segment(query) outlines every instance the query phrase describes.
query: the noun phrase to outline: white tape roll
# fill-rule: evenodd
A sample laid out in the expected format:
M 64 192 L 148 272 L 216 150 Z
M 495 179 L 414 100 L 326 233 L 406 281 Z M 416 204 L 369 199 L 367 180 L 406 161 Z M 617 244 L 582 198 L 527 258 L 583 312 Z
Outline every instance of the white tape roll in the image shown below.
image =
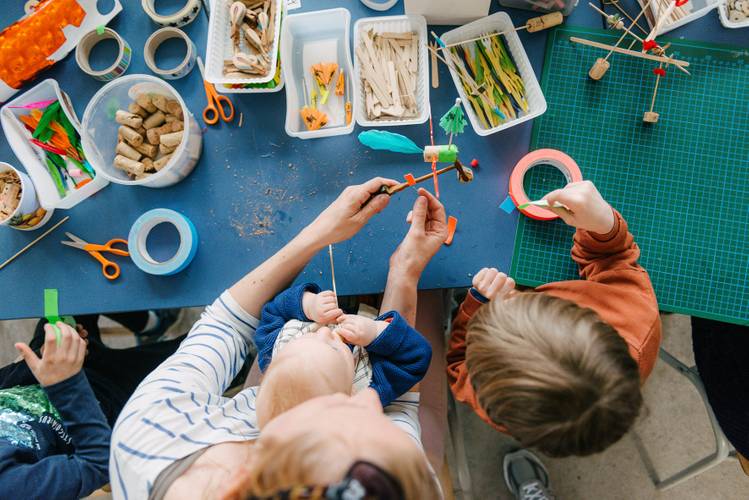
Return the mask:
M 151 210 L 140 216 L 133 225 L 129 233 L 128 244 L 131 258 L 138 268 L 149 274 L 156 275 L 171 275 L 180 272 L 189 265 L 197 252 L 198 244 L 198 234 L 192 222 L 185 216 L 173 210 L 160 208 Z M 179 247 L 174 256 L 163 262 L 156 261 L 147 250 L 147 240 L 150 233 L 160 223 L 170 223 L 177 229 L 180 238 Z
M 162 78 L 171 80 L 182 78 L 191 72 L 195 64 L 197 53 L 197 49 L 193 41 L 189 38 L 185 32 L 177 28 L 167 27 L 158 30 L 151 35 L 147 40 L 144 49 L 144 58 L 149 69 Z M 172 69 L 165 69 L 158 67 L 155 61 L 155 53 L 159 46 L 165 41 L 173 38 L 178 38 L 184 40 L 186 47 L 186 52 L 185 57 L 182 62 Z
M 82 71 L 96 79 L 102 81 L 111 81 L 125 73 L 131 61 L 131 48 L 123 38 L 113 30 L 109 28 L 103 28 L 103 30 L 97 30 L 89 32 L 81 39 L 76 48 L 75 56 L 77 64 Z M 102 70 L 94 70 L 90 65 L 90 54 L 93 47 L 102 41 L 108 39 L 112 39 L 116 41 L 118 45 L 118 54 L 113 64 L 107 68 Z
M 200 10 L 201 6 L 200 0 L 186 0 L 185 6 L 177 12 L 171 14 L 165 15 L 158 14 L 155 9 L 155 0 L 142 0 L 142 7 L 144 11 L 151 19 L 155 23 L 165 27 L 182 27 L 192 22 L 197 16 Z

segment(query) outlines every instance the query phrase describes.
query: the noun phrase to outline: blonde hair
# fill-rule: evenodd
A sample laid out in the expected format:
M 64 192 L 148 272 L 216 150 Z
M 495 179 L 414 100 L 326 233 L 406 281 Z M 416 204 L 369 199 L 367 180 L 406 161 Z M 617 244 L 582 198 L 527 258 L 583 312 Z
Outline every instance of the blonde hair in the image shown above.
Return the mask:
M 309 400 L 320 396 L 341 393 L 351 395 L 351 384 L 331 376 L 316 365 L 312 356 L 294 356 L 293 357 L 275 360 L 271 362 L 261 382 L 256 401 L 258 424 L 262 427 L 268 422 L 277 416 Z
M 243 500 L 251 495 L 259 497 L 273 497 L 282 491 L 303 485 L 308 486 L 326 486 L 341 480 L 356 460 L 367 460 L 374 463 L 393 476 L 401 487 L 407 500 L 441 499 L 441 492 L 433 477 L 423 452 L 412 443 L 408 449 L 398 449 L 397 453 L 378 453 L 377 460 L 356 456 L 352 451 L 351 437 L 327 436 L 311 428 L 307 433 L 291 439 L 261 436 L 256 442 L 248 465 L 239 472 L 235 482 L 224 495 L 223 500 Z
M 601 320 L 597 314 L 572 302 L 545 293 L 518 293 L 504 300 L 495 300 L 481 308 L 468 325 L 466 356 L 467 370 L 480 405 L 495 424 L 505 426 L 510 434 L 525 446 L 535 447 L 550 456 L 588 455 L 602 451 L 622 437 L 635 421 L 642 404 L 638 367 L 629 353 L 626 343 L 611 326 Z

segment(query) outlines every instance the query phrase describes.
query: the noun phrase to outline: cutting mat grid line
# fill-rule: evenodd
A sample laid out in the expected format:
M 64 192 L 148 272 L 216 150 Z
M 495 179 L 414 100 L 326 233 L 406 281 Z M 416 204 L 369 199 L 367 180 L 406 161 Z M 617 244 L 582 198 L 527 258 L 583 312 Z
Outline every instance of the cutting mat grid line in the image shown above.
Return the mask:
M 749 49 L 672 39 L 673 57 L 689 61 L 691 77 L 669 67 L 661 80 L 654 110 L 661 114 L 658 124 L 644 126 L 641 115 L 649 109 L 655 82 L 654 63 L 616 54 L 610 59 L 611 67 L 603 80 L 594 83 L 586 75 L 592 63 L 606 52 L 570 42 L 570 35 L 613 44 L 618 36 L 610 31 L 560 26 L 549 35 L 541 85 L 548 103 L 548 112 L 535 120 L 530 150 L 549 147 L 566 152 L 578 162 L 585 178 L 593 181 L 606 199 L 624 215 L 642 251 L 641 262 L 652 278 L 661 309 L 749 325 L 749 116 Z M 577 269 L 570 257 L 573 230 L 560 221 L 545 223 L 521 217 L 517 231 L 511 273 L 519 283 L 536 286 L 547 282 L 578 278 Z M 535 192 L 547 192 L 559 187 L 543 169 L 532 169 L 526 178 Z

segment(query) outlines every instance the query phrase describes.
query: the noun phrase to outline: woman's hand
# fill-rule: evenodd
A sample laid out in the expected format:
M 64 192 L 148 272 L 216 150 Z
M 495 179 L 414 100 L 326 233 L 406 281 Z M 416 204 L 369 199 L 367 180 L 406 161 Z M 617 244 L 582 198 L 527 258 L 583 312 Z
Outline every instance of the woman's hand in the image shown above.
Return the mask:
M 337 199 L 322 212 L 303 232 L 315 241 L 321 248 L 329 244 L 341 242 L 352 237 L 367 224 L 372 217 L 384 209 L 390 201 L 390 196 L 386 194 L 375 195 L 382 186 L 392 186 L 398 184 L 395 180 L 378 177 L 370 180 L 363 184 L 350 186 L 344 189 Z
M 566 206 L 569 210 L 562 208 L 549 208 L 555 213 L 566 223 L 571 226 L 599 234 L 609 233 L 614 228 L 615 218 L 611 206 L 604 200 L 592 181 L 581 181 L 567 184 L 565 188 L 556 190 L 543 197 L 552 207 L 556 201 Z
M 49 386 L 63 381 L 77 374 L 81 369 L 85 358 L 86 348 L 86 342 L 75 329 L 62 322 L 57 322 L 57 326 L 61 333 L 61 340 L 58 346 L 53 326 L 49 324 L 45 325 L 45 337 L 44 352 L 41 359 L 24 343 L 16 343 L 15 346 L 22 356 L 40 385 Z
M 391 257 L 390 261 L 391 271 L 401 273 L 418 279 L 428 263 L 441 247 L 448 235 L 446 220 L 446 213 L 444 207 L 439 200 L 426 190 L 421 188 L 412 211 L 409 215 L 411 226 L 408 232 Z

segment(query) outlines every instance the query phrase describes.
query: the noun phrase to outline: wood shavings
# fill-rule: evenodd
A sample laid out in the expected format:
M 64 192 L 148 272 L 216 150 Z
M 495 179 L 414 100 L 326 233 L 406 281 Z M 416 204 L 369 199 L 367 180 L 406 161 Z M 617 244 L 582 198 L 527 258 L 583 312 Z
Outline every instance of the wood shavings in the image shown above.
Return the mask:
M 411 118 L 418 115 L 416 95 L 418 64 L 418 36 L 415 32 L 391 33 L 393 32 L 377 33 L 372 29 L 363 32 L 356 53 L 360 63 L 360 76 L 364 92 L 366 116 L 371 120 L 390 120 L 394 118 Z
M 226 77 L 238 78 L 250 76 L 266 76 L 270 70 L 271 52 L 274 39 L 274 7 L 276 0 L 238 0 L 229 5 L 230 31 L 234 54 L 230 60 L 224 60 L 223 73 Z

